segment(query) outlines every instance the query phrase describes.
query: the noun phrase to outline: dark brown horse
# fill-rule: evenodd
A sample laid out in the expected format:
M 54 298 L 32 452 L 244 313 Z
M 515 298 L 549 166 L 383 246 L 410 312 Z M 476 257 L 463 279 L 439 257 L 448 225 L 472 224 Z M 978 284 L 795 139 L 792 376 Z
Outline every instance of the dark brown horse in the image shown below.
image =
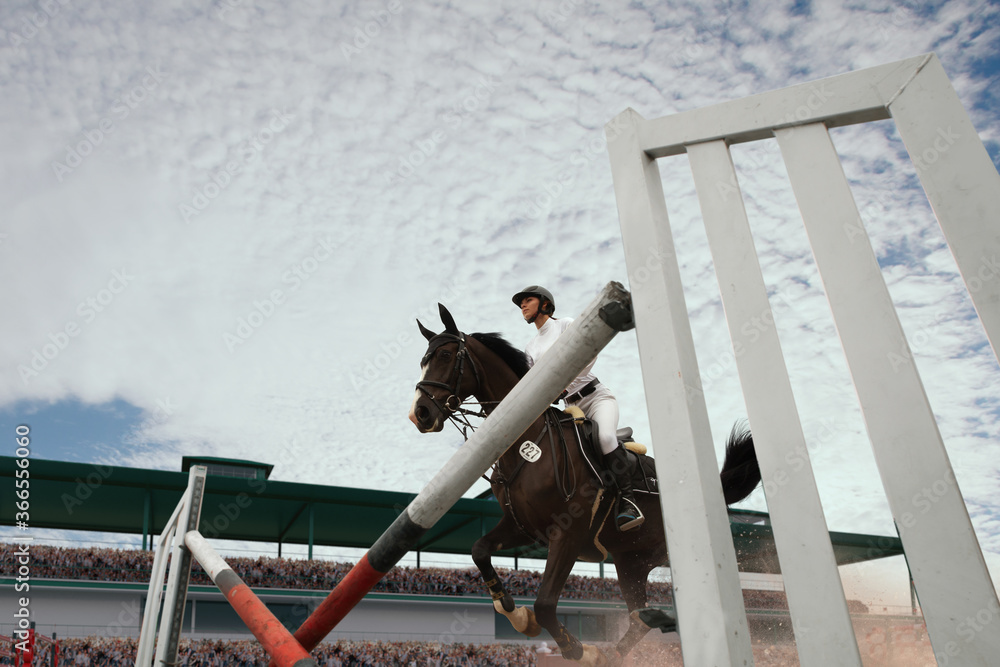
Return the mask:
M 652 568 L 669 564 L 659 498 L 651 493 L 635 493 L 646 521 L 639 529 L 619 533 L 613 520 L 606 520 L 614 505 L 615 486 L 586 460 L 576 439 L 578 426 L 552 409 L 538 418 L 516 442 L 528 445 L 509 447 L 494 467 L 490 484 L 504 512 L 497 526 L 473 545 L 472 555 L 493 598 L 496 610 L 508 617 L 518 631 L 535 637 L 544 627 L 556 641 L 564 657 L 590 665 L 617 664 L 653 626 L 669 632 L 676 622 L 660 610 L 647 608 L 646 580 Z M 461 334 L 448 310 L 439 306 L 445 330 L 437 335 L 417 322 L 429 345 L 421 363 L 422 375 L 409 416 L 421 432 L 440 431 L 447 420 L 466 410 L 461 406 L 474 395 L 487 415 L 513 388 L 528 370 L 525 355 L 496 334 Z M 630 626 L 608 657 L 598 649 L 581 643 L 557 620 L 556 606 L 575 561 L 600 562 L 610 553 L 614 558 L 621 591 L 630 612 Z M 491 556 L 501 549 L 530 545 L 538 542 L 548 547 L 546 567 L 533 609 L 516 606 L 491 563 Z M 750 433 L 734 429 L 727 445 L 725 461 L 721 475 L 727 505 L 747 497 L 761 480 Z

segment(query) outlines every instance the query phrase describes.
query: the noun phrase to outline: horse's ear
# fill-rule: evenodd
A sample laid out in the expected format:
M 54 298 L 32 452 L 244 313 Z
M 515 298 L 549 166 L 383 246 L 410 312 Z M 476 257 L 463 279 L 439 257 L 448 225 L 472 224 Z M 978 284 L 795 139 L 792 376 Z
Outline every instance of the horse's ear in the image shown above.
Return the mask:
M 422 335 L 429 341 L 437 335 L 428 329 L 418 320 L 417 321 L 418 326 Z
M 443 304 L 439 303 L 439 309 L 442 322 L 445 326 L 445 331 L 458 336 L 459 331 L 451 314 Z

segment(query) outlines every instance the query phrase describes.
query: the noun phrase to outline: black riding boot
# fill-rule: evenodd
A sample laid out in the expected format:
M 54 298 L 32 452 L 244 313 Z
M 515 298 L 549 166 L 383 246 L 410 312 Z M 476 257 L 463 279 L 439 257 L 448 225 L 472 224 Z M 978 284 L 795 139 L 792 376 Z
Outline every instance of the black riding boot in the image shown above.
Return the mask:
M 634 498 L 631 478 L 632 466 L 628 453 L 622 446 L 618 446 L 614 451 L 604 455 L 604 462 L 606 469 L 610 470 L 613 474 L 620 492 L 620 495 L 615 512 L 616 516 L 616 524 L 619 531 L 627 531 L 641 526 L 644 521 L 644 517 Z

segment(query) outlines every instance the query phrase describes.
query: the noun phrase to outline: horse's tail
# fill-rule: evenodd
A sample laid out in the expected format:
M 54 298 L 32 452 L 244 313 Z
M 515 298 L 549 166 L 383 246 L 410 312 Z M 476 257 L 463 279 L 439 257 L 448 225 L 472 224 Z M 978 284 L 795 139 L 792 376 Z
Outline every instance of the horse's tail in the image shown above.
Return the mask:
M 726 504 L 730 505 L 744 499 L 751 494 L 761 481 L 761 474 L 753 443 L 752 434 L 744 422 L 737 422 L 733 427 L 726 444 L 726 452 L 722 470 L 720 475 Z

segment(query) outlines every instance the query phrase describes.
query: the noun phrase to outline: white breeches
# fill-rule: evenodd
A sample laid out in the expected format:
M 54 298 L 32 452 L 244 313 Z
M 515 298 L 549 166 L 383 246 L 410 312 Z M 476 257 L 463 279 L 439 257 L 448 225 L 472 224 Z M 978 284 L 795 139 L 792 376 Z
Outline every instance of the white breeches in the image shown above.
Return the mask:
M 613 394 L 603 384 L 598 383 L 595 391 L 574 404 L 584 411 L 585 416 L 598 425 L 601 450 L 603 454 L 608 454 L 618 446 L 616 433 L 618 428 L 619 412 L 617 401 Z

